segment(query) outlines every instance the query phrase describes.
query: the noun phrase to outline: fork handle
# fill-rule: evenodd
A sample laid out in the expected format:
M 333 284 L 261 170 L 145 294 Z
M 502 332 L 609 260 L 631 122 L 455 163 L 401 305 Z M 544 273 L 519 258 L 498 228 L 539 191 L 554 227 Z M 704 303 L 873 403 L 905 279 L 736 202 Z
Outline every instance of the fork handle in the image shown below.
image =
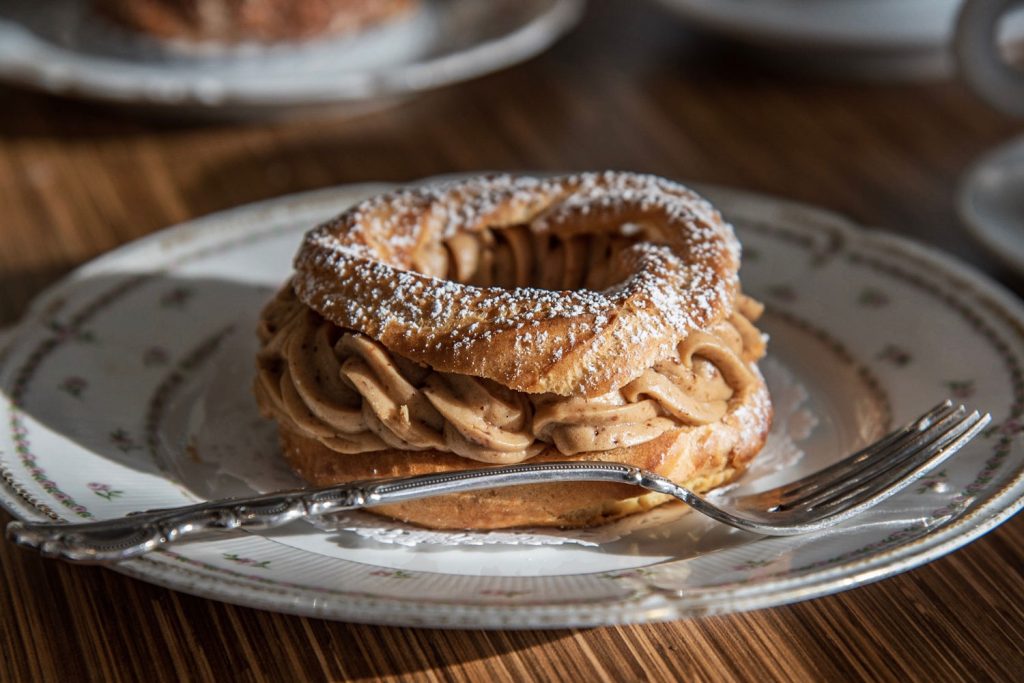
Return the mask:
M 37 549 L 44 555 L 74 562 L 95 564 L 112 563 L 135 557 L 205 531 L 243 529 L 271 529 L 302 519 L 308 519 L 343 511 L 373 507 L 447 494 L 499 487 L 553 482 L 596 481 L 628 484 L 686 499 L 695 495 L 665 478 L 645 470 L 619 463 L 573 462 L 553 462 L 540 464 L 523 464 L 467 470 L 461 472 L 355 482 L 337 486 L 292 491 L 208 502 L 182 507 L 151 510 L 116 519 L 83 523 L 11 521 L 6 528 L 7 536 L 17 544 Z

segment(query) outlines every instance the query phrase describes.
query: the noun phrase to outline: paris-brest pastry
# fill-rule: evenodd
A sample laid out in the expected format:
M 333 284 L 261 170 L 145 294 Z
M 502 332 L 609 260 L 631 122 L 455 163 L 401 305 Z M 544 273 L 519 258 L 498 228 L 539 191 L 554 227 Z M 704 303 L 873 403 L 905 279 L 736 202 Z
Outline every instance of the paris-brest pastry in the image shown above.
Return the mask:
M 362 202 L 307 234 L 295 260 L 295 274 L 262 312 L 256 393 L 262 411 L 277 422 L 284 455 L 295 472 L 313 485 L 458 470 L 510 463 L 583 460 L 620 462 L 651 470 L 701 492 L 736 479 L 765 443 L 773 410 L 756 362 L 765 352 L 764 336 L 753 326 L 763 307 L 741 293 L 738 275 L 740 248 L 731 228 L 710 204 L 685 187 L 655 176 L 607 172 L 544 178 L 513 176 L 483 177 L 396 190 Z M 583 483 L 529 485 L 457 494 L 375 508 L 371 511 L 432 528 L 574 527 L 596 525 L 662 504 L 668 497 L 621 484 Z

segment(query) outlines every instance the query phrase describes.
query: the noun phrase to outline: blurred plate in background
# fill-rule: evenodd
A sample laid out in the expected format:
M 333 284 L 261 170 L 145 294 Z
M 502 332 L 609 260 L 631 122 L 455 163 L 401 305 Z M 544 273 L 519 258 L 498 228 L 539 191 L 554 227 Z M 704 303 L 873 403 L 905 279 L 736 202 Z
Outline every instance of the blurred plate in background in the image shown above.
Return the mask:
M 219 50 L 202 49 L 186 50 L 123 30 L 94 15 L 84 0 L 13 0 L 0 6 L 0 79 L 50 93 L 207 116 L 242 117 L 289 114 L 330 107 L 343 114 L 360 114 L 408 95 L 483 75 L 525 60 L 544 50 L 574 25 L 582 13 L 584 0 L 495 0 L 485 3 L 467 3 L 454 0 L 425 0 L 412 16 L 353 36 L 297 44 L 247 45 Z
M 661 4 L 698 26 L 744 43 L 773 49 L 781 60 L 791 59 L 802 67 L 833 74 L 882 80 L 895 79 L 931 79 L 949 77 L 954 73 L 951 42 L 961 0 L 756 0 L 658 0 Z M 1008 27 L 1008 39 L 1024 35 L 1019 24 Z M 807 60 L 812 53 L 817 59 Z

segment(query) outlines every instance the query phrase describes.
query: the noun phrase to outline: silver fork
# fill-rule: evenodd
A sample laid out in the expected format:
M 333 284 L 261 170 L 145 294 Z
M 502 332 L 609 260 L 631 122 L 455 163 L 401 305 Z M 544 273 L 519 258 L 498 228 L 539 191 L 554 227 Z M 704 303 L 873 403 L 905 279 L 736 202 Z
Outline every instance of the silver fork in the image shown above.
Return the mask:
M 891 434 L 842 460 L 815 473 L 773 489 L 735 499 L 725 508 L 659 475 L 620 463 L 558 462 L 485 468 L 453 473 L 356 482 L 343 485 L 208 502 L 190 506 L 136 513 L 120 519 L 74 524 L 12 521 L 7 527 L 7 536 L 18 544 L 38 549 L 45 556 L 86 563 L 108 563 L 126 560 L 206 530 L 269 529 L 302 519 L 459 492 L 526 484 L 595 481 L 625 483 L 672 496 L 717 521 L 761 535 L 776 536 L 800 534 L 834 526 L 898 492 L 940 464 L 981 432 L 991 418 L 947 400 Z

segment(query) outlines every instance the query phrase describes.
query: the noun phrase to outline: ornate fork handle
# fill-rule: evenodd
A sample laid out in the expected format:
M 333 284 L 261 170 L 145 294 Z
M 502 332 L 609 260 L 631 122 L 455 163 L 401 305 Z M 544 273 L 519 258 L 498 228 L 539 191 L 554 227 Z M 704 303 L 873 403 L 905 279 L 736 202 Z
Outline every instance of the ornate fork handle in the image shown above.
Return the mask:
M 470 470 L 454 473 L 358 482 L 326 488 L 301 490 L 209 502 L 183 507 L 152 510 L 113 520 L 75 524 L 59 523 L 11 522 L 6 535 L 16 543 L 38 549 L 44 556 L 84 563 L 111 563 L 138 556 L 160 547 L 209 530 L 270 529 L 296 521 L 354 509 L 372 507 L 439 495 L 497 487 L 553 482 L 596 481 L 624 483 L 676 496 L 698 506 L 703 502 L 698 496 L 663 477 L 641 469 L 618 463 L 556 463 L 526 464 Z

